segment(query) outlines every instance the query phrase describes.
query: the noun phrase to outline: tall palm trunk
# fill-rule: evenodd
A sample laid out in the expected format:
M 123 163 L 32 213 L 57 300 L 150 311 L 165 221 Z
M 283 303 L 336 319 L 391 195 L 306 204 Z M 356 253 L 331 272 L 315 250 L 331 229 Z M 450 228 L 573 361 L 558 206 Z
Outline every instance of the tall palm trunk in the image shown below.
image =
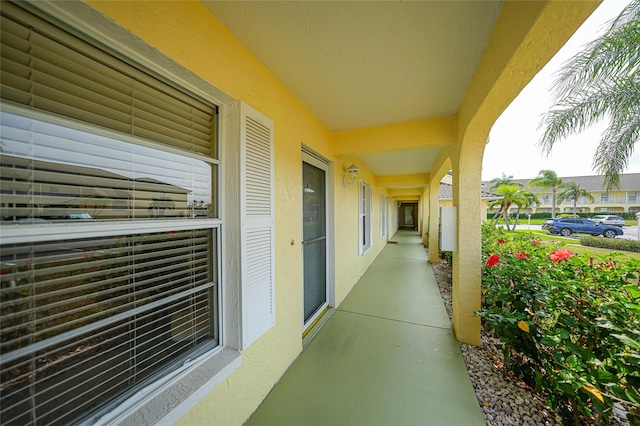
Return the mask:
M 516 213 L 515 222 L 514 220 L 513 230 L 515 230 L 518 224 L 519 220 L 520 212 L 520 210 L 519 207 Z
M 511 203 L 507 203 L 503 212 L 503 216 L 504 218 L 507 231 L 511 231 L 509 223 L 509 209 L 511 205 Z

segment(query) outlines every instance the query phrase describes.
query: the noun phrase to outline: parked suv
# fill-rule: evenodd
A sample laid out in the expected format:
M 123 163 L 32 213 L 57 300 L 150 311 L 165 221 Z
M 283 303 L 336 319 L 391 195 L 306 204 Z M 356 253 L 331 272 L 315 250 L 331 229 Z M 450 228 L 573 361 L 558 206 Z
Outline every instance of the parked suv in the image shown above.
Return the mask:
M 559 234 L 563 236 L 568 236 L 574 233 L 584 233 L 594 235 L 594 236 L 601 235 L 608 238 L 614 238 L 619 235 L 623 235 L 622 229 L 618 226 L 601 224 L 589 219 L 575 218 L 559 218 L 557 219 L 549 219 L 542 224 L 542 229 L 547 230 L 552 234 Z
M 619 226 L 621 227 L 625 225 L 624 219 L 622 217 L 614 215 L 597 215 L 590 218 L 590 219 L 598 223 L 606 225 L 612 225 Z

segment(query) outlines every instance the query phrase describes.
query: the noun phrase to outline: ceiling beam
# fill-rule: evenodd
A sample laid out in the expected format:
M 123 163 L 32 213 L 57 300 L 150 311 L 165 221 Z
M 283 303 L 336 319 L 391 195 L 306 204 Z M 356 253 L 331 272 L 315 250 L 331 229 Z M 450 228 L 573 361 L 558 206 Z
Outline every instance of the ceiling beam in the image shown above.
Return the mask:
M 397 188 L 389 190 L 389 196 L 398 199 L 399 197 L 404 199 L 407 198 L 419 200 L 424 192 L 424 189 L 420 188 Z
M 411 174 L 407 175 L 380 176 L 376 176 L 376 187 L 393 187 L 397 188 L 408 187 L 422 187 L 428 185 L 430 177 L 429 174 Z
M 348 156 L 355 156 L 374 153 L 405 151 L 433 148 L 441 148 L 456 142 L 458 124 L 456 116 L 443 117 L 369 128 L 334 133 L 332 142 L 334 153 L 337 157 Z

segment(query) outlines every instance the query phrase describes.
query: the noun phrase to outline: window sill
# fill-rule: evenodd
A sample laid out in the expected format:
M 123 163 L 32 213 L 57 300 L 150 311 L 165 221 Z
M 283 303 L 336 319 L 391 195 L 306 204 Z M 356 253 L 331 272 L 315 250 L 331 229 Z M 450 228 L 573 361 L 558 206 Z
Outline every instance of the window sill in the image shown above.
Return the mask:
M 102 425 L 116 424 L 121 425 L 134 425 L 173 424 L 232 373 L 242 365 L 242 356 L 238 351 L 223 347 L 210 354 L 206 354 L 161 380 L 140 391 L 111 412 L 99 419 L 95 424 Z

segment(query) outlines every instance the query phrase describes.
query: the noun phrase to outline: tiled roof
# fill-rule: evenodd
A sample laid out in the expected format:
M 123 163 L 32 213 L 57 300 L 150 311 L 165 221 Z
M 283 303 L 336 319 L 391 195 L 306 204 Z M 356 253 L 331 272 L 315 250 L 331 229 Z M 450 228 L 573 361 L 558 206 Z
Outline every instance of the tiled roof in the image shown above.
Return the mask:
M 590 176 L 579 176 L 561 177 L 564 182 L 573 181 L 577 183 L 581 187 L 585 189 L 589 192 L 601 192 L 605 190 L 604 181 L 604 176 L 598 175 L 594 175 Z M 620 174 L 620 187 L 613 190 L 615 191 L 640 191 L 640 173 Z M 513 179 L 513 183 L 519 183 L 527 187 L 531 192 L 538 193 L 543 192 L 540 188 L 528 188 L 529 183 L 533 178 L 529 179 Z M 490 180 L 482 182 L 484 188 L 489 188 L 491 184 Z
M 439 199 L 453 199 L 453 186 L 450 184 L 441 182 L 439 189 Z M 496 194 L 489 192 L 490 191 L 481 190 L 481 199 L 493 199 L 500 198 L 500 196 Z

